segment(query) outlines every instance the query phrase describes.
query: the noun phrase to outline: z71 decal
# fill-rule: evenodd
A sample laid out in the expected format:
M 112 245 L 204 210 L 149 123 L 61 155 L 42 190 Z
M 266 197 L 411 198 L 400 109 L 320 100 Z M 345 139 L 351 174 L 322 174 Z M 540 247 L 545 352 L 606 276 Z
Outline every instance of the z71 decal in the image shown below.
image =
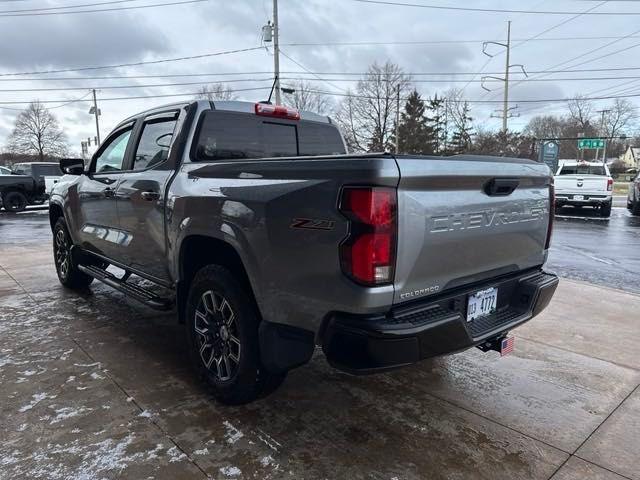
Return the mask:
M 334 221 L 318 219 L 294 218 L 289 228 L 307 229 L 318 230 L 333 230 L 335 223 Z

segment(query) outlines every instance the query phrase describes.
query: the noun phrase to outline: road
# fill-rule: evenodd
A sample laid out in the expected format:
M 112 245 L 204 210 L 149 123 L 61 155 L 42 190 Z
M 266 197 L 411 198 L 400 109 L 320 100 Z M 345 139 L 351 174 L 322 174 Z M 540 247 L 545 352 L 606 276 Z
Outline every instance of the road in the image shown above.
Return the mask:
M 613 208 L 610 219 L 602 219 L 593 210 L 586 208 L 580 210 L 565 208 L 557 212 L 553 238 L 547 268 L 563 277 L 571 278 L 613 288 L 640 293 L 640 217 L 634 217 L 624 208 Z

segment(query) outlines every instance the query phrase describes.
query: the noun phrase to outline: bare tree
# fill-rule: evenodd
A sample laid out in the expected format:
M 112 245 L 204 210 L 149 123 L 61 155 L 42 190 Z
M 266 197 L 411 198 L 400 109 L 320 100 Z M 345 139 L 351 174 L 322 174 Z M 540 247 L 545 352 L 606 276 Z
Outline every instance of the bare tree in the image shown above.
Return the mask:
M 36 100 L 30 104 L 27 108 L 18 114 L 13 130 L 8 139 L 7 150 L 13 153 L 25 155 L 35 155 L 41 162 L 47 157 L 55 157 L 64 155 L 68 149 L 66 136 L 59 126 L 56 118 L 43 104 Z
M 564 118 L 552 115 L 539 115 L 532 118 L 527 124 L 523 130 L 524 134 L 540 139 L 546 139 L 562 137 L 564 132 L 567 121 Z
M 327 95 L 314 91 L 313 85 L 303 81 L 299 81 L 290 84 L 290 88 L 295 91 L 292 93 L 285 93 L 284 100 L 285 105 L 301 110 L 309 111 L 323 115 L 327 115 L 331 110 L 333 106 L 331 99 Z
M 638 118 L 638 110 L 636 106 L 628 100 L 617 98 L 614 102 L 605 112 L 603 130 L 603 135 L 610 137 L 615 137 L 620 135 L 624 130 L 630 126 L 633 121 Z
M 587 130 L 590 130 L 593 125 L 593 117 L 594 113 L 593 108 L 593 103 L 583 95 L 577 95 L 569 101 L 567 105 L 569 112 L 569 117 L 578 128 L 582 132 L 586 133 Z
M 228 86 L 218 83 L 201 87 L 196 96 L 197 99 L 202 99 L 210 101 L 225 101 L 237 99 L 232 89 Z
M 355 92 L 350 90 L 346 92 L 346 97 L 337 110 L 336 119 L 341 127 L 347 143 L 353 150 L 364 151 L 381 151 L 391 147 L 391 138 L 393 134 L 397 109 L 397 96 L 399 91 L 402 103 L 410 88 L 410 79 L 399 66 L 387 61 L 383 66 L 375 63 L 369 67 L 368 71 L 358 83 Z

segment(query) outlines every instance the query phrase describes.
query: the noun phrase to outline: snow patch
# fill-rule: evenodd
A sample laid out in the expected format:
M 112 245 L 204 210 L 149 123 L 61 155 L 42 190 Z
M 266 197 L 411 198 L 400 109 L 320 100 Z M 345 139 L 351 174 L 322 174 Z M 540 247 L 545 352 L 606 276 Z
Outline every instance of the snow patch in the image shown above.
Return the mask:
M 244 436 L 243 432 L 242 432 L 231 424 L 229 421 L 224 421 L 223 424 L 227 429 L 226 436 L 226 441 L 230 444 L 234 444 Z
M 209 450 L 205 447 L 205 448 L 193 451 L 194 455 L 207 455 L 209 454 Z
M 228 477 L 231 477 L 238 476 L 242 473 L 240 469 L 238 467 L 232 466 L 227 466 L 229 467 L 224 467 L 220 468 L 220 472 L 224 475 Z
M 70 418 L 76 417 L 83 414 L 94 410 L 92 408 L 82 407 L 75 409 L 71 407 L 61 407 L 63 408 L 56 409 L 55 412 L 58 415 L 51 420 L 50 424 L 52 425 L 63 421 Z
M 55 396 L 50 396 L 46 393 L 39 393 L 32 395 L 33 400 L 28 404 L 20 408 L 18 412 L 23 413 L 29 410 L 30 410 L 42 401 L 48 398 L 55 398 Z
M 183 460 L 188 457 L 175 446 L 174 446 L 167 450 L 167 454 L 170 457 L 169 462 L 172 463 L 178 462 Z

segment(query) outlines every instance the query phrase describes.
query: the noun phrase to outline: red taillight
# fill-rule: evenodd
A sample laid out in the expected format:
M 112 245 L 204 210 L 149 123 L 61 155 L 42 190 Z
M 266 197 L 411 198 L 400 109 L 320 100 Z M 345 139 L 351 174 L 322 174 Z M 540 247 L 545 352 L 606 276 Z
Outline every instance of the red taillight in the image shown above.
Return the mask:
M 611 178 L 609 178 L 607 182 L 607 191 L 612 191 L 613 187 L 613 179 Z
M 549 249 L 551 242 L 555 212 L 555 189 L 553 183 L 549 187 L 549 203 L 550 201 L 549 210 L 549 214 L 548 227 L 546 239 L 545 244 L 545 250 Z
M 340 209 L 351 221 L 350 235 L 341 246 L 341 260 L 343 271 L 357 282 L 370 286 L 381 285 L 392 281 L 394 271 L 397 227 L 396 222 L 396 189 L 384 187 L 348 187 L 343 189 L 340 205 Z
M 296 109 L 284 106 L 276 105 L 256 103 L 255 106 L 255 112 L 257 115 L 275 117 L 288 119 L 293 120 L 300 120 L 300 114 Z

